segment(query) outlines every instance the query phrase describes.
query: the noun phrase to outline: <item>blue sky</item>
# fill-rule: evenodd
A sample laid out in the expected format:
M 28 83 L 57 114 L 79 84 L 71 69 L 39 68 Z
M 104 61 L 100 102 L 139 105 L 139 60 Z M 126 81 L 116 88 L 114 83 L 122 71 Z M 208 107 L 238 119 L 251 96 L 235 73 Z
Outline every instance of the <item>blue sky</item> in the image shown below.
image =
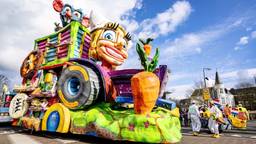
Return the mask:
M 226 87 L 231 88 L 240 81 L 248 81 L 252 82 L 254 74 L 256 76 L 256 21 L 256 0 L 214 0 L 210 1 L 200 0 L 179 1 L 169 0 L 120 0 L 116 1 L 110 0 L 79 0 L 75 1 L 69 0 L 62 0 L 66 3 L 72 4 L 77 8 L 81 8 L 89 15 L 91 10 L 98 12 L 111 21 L 116 21 L 122 23 L 132 33 L 134 38 L 129 51 L 129 57 L 125 64 L 119 68 L 139 68 L 140 66 L 134 45 L 137 38 L 151 36 L 155 38 L 153 46 L 160 48 L 160 64 L 167 64 L 169 68 L 172 72 L 168 83 L 167 90 L 173 91 L 172 98 L 184 98 L 187 90 L 193 88 L 194 82 L 202 79 L 202 67 L 208 67 L 212 69 L 206 73 L 210 79 L 214 79 L 214 72 L 218 69 L 221 79 Z M 52 1 L 28 0 L 1 0 L 0 7 L 2 10 L 0 22 L 0 39 L 2 44 L 0 56 L 0 72 L 10 77 L 12 83 L 19 83 L 19 68 L 24 58 L 33 48 L 33 40 L 53 32 L 54 22 L 59 21 L 59 15 L 52 9 Z

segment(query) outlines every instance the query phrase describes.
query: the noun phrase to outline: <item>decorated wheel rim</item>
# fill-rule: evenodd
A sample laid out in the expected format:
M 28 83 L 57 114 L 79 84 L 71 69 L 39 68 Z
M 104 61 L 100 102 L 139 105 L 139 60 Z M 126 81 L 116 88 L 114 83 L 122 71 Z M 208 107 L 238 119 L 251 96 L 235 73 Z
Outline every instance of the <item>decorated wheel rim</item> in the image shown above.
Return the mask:
M 52 105 L 46 112 L 43 118 L 42 123 L 42 130 L 45 131 L 55 132 L 66 133 L 69 131 L 70 121 L 70 113 L 69 109 L 64 106 L 64 105 L 60 103 L 55 103 L 57 104 Z
M 91 68 L 80 65 L 73 65 L 75 66 L 70 66 L 65 69 L 64 69 L 58 82 L 58 87 L 57 91 L 61 101 L 64 105 L 70 109 L 82 109 L 92 104 L 97 100 L 99 93 L 100 88 L 100 84 L 98 76 L 96 74 Z
M 21 117 L 25 115 L 28 109 L 28 105 L 27 100 L 28 96 L 26 94 L 22 93 L 18 93 L 16 96 L 15 95 L 11 101 L 9 109 L 9 113 L 11 117 L 16 119 Z
M 68 81 L 68 87 L 67 85 L 68 89 L 68 93 L 69 93 L 73 96 L 77 95 L 79 91 L 81 83 L 80 85 L 80 83 L 79 79 L 76 77 L 71 77 L 73 78 L 69 78 Z

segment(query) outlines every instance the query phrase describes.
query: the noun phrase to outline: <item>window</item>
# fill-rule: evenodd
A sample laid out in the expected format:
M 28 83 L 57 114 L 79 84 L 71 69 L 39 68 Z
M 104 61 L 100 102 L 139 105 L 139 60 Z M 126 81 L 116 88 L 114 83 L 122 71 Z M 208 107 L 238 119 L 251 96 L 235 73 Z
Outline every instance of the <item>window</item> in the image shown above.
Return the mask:
M 220 93 L 223 93 L 224 92 L 222 88 L 220 88 Z

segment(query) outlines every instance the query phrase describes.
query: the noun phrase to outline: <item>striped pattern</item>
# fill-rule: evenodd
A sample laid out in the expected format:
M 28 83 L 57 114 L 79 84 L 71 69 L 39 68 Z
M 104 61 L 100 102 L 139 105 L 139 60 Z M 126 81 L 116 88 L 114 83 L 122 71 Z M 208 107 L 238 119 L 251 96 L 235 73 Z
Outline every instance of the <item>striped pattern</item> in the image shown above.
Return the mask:
M 87 70 L 90 80 L 91 89 L 90 96 L 89 95 L 88 99 L 84 105 L 85 106 L 89 106 L 98 99 L 98 98 L 100 91 L 98 90 L 102 89 L 100 87 L 100 80 L 98 75 L 97 74 L 92 68 L 88 67 L 83 67 Z
M 77 22 L 72 22 L 71 24 L 58 32 L 37 40 L 36 39 L 35 49 L 38 49 L 42 54 L 43 52 L 45 60 L 43 64 L 45 66 L 49 66 L 61 64 L 67 61 L 71 58 L 83 58 L 88 59 L 88 52 L 90 45 L 91 37 L 90 39 L 89 31 L 79 23 Z
M 66 31 L 64 31 L 64 32 L 60 34 L 60 41 L 59 41 L 61 46 L 59 48 L 58 46 L 58 51 L 57 55 L 58 59 L 64 58 L 67 57 L 68 53 L 68 45 L 64 45 L 62 44 L 66 44 L 70 42 L 70 29 Z
M 82 53 L 81 57 L 86 59 L 89 58 L 88 56 L 90 44 L 91 39 L 89 35 L 87 35 L 84 37 L 82 49 Z
M 39 49 L 40 52 L 43 53 L 46 51 L 47 44 L 47 40 L 43 40 L 38 42 L 37 41 L 37 45 L 36 43 L 38 49 Z

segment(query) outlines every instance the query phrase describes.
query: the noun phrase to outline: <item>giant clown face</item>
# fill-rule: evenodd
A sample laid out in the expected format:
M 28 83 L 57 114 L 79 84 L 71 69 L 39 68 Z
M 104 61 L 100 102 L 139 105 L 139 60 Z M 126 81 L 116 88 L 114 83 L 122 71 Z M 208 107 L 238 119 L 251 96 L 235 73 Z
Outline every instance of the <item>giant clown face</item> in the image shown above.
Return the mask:
M 127 49 L 129 39 L 130 41 L 130 36 L 122 27 L 115 23 L 108 23 L 102 28 L 97 29 L 92 33 L 94 33 L 93 40 L 95 42 L 95 46 L 94 48 L 97 54 L 97 59 L 101 61 L 102 62 L 102 66 L 110 70 L 112 70 L 124 63 L 124 61 L 128 58 L 128 54 Z

